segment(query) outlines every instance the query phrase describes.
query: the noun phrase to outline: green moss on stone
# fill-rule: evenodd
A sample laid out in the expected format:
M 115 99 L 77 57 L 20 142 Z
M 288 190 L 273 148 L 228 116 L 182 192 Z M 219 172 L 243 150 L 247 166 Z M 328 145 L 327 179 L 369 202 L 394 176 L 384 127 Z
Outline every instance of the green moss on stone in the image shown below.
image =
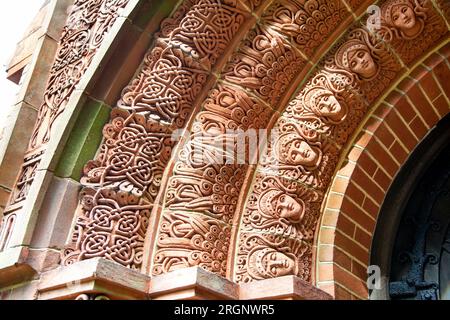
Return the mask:
M 102 131 L 104 124 L 108 121 L 111 110 L 111 108 L 101 102 L 88 100 L 84 106 L 77 120 L 69 138 L 65 146 L 56 170 L 55 175 L 59 177 L 66 178 L 70 177 L 78 182 L 81 177 L 83 168 L 87 161 L 93 159 L 102 140 Z

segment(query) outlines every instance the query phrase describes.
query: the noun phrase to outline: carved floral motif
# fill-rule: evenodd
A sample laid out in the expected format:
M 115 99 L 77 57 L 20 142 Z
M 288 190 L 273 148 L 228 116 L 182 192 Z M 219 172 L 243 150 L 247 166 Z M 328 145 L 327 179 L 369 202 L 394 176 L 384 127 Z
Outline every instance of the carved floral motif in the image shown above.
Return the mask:
M 231 227 L 215 219 L 201 214 L 177 212 L 165 212 L 159 228 L 159 236 L 157 240 L 158 250 L 156 251 L 154 259 L 153 274 L 156 275 L 182 268 L 194 266 L 198 266 L 212 272 L 225 276 L 227 259 L 227 255 L 229 247 Z
M 249 90 L 257 96 L 271 105 L 275 106 L 281 96 L 287 89 L 296 74 L 298 74 L 305 64 L 305 62 L 294 48 L 278 35 L 265 26 L 258 26 L 250 32 L 238 53 L 234 54 L 225 69 L 223 74 L 223 78 L 231 83 L 239 85 Z
M 280 1 L 276 1 L 269 9 L 264 12 L 263 17 L 266 24 L 289 39 L 290 43 L 294 44 L 304 53 L 308 56 L 312 55 L 317 47 L 319 47 L 335 29 L 342 20 L 348 15 L 348 11 L 342 1 L 338 0 L 284 0 Z

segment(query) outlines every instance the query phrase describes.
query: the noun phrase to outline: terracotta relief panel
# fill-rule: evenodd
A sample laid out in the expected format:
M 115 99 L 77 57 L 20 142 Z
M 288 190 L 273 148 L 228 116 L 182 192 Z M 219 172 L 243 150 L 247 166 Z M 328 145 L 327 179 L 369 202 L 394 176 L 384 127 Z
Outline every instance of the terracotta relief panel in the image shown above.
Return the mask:
M 238 243 L 238 251 L 235 263 L 234 279 L 240 283 L 288 274 L 298 275 L 306 280 L 310 280 L 311 252 L 315 230 L 320 214 L 320 206 L 338 161 L 341 150 L 363 117 L 370 102 L 375 100 L 397 75 L 401 68 L 393 53 L 376 37 L 364 29 L 357 28 L 350 31 L 336 46 L 324 60 L 315 74 L 302 88 L 297 95 L 288 105 L 274 127 L 277 134 L 275 139 L 269 143 L 265 156 L 259 166 L 256 181 L 246 203 Z M 275 265 L 272 272 L 265 267 Z
M 183 128 L 192 112 L 197 98 L 204 89 L 211 67 L 229 44 L 248 14 L 244 12 L 241 3 L 234 1 L 199 1 L 185 1 L 179 6 L 173 15 L 162 22 L 156 45 L 147 54 L 137 75 L 123 91 L 121 97 L 111 115 L 111 120 L 103 129 L 104 139 L 96 159 L 86 165 L 81 183 L 97 198 L 107 199 L 108 203 L 119 211 L 113 214 L 118 220 L 122 214 L 119 209 L 132 204 L 136 228 L 129 228 L 128 243 L 115 236 L 117 222 L 108 223 L 109 230 L 102 229 L 105 218 L 95 213 L 98 205 L 90 206 L 80 206 L 72 241 L 64 252 L 64 264 L 100 255 L 131 268 L 140 268 L 142 261 L 142 249 L 150 212 L 161 185 L 164 172 L 171 157 L 177 129 Z M 236 189 L 240 187 L 241 179 L 232 177 L 240 171 L 218 170 L 212 178 L 214 167 L 207 170 L 209 181 L 202 184 L 200 188 L 183 186 L 184 180 L 205 178 L 202 167 L 190 169 L 186 177 L 170 182 L 174 187 L 172 207 L 176 208 L 179 201 L 189 202 L 192 210 L 202 208 L 226 217 Z M 226 114 L 232 113 L 231 121 L 243 116 L 252 119 L 262 108 L 254 103 L 247 105 L 235 101 L 233 106 L 225 105 L 230 101 L 226 93 L 214 97 L 214 91 L 209 100 L 224 109 Z M 96 238 L 102 244 L 94 244 L 100 250 L 94 251 L 83 243 L 92 243 Z M 129 259 L 109 254 L 119 248 L 122 243 L 121 254 Z M 123 204 L 121 197 L 130 197 L 135 201 L 131 204 Z M 178 163 L 175 170 L 184 172 Z
M 338 151 L 338 147 L 332 142 L 324 138 L 314 129 L 309 128 L 303 123 L 291 121 L 283 117 L 279 119 L 278 124 L 273 128 L 277 131 L 276 140 L 269 143 L 267 155 L 261 162 L 261 171 L 271 175 L 280 176 L 301 182 L 306 185 L 321 190 L 326 188 L 333 172 L 333 168 L 337 163 L 338 159 L 337 155 Z
M 222 78 L 229 82 L 240 86 L 248 90 L 272 106 L 276 105 L 279 99 L 289 86 L 296 75 L 301 71 L 305 64 L 304 60 L 296 50 L 280 36 L 272 31 L 267 26 L 258 26 L 250 32 L 240 48 L 239 52 L 233 55 L 222 73 Z
M 325 60 L 323 69 L 331 73 L 335 73 L 344 75 L 348 77 L 348 82 L 355 86 L 359 86 L 359 94 L 363 97 L 370 103 L 374 101 L 386 88 L 396 76 L 401 69 L 401 65 L 394 55 L 382 41 L 365 29 L 361 28 L 356 28 L 349 32 L 345 38 L 333 53 Z
M 237 201 L 243 182 L 245 174 L 245 164 L 248 164 L 248 157 L 239 165 L 233 155 L 237 154 L 236 144 L 238 143 L 236 136 L 237 130 L 243 131 L 252 128 L 262 128 L 266 126 L 272 111 L 266 107 L 257 99 L 248 95 L 244 90 L 225 85 L 219 85 L 211 91 L 203 106 L 203 111 L 198 114 L 191 133 L 191 139 L 180 153 L 174 169 L 174 173 L 170 180 L 166 195 L 166 205 L 172 210 L 190 210 L 206 213 L 227 223 L 231 221 L 235 212 Z M 232 158 L 227 157 L 227 151 L 231 154 Z M 229 143 L 231 148 L 225 146 Z
M 231 226 L 211 217 L 201 214 L 192 212 L 172 211 L 167 211 L 163 213 L 163 217 L 159 227 L 159 232 L 157 240 L 157 245 L 158 249 L 155 253 L 152 274 L 156 275 L 182 268 L 194 266 L 198 266 L 212 272 L 225 276 L 228 252 L 230 241 Z
M 287 38 L 290 43 L 295 45 L 305 54 L 310 58 L 314 53 L 316 48 L 323 44 L 328 37 L 337 27 L 349 13 L 347 9 L 341 0 L 284 0 L 277 1 L 263 13 L 262 19 L 267 26 L 276 31 Z
M 193 103 L 207 81 L 208 74 L 198 62 L 178 48 L 174 48 L 169 45 L 159 44 L 145 57 L 145 64 L 137 78 L 132 81 L 131 84 L 124 89 L 120 100 L 117 105 L 122 109 L 132 112 L 137 112 L 144 116 L 161 122 L 168 126 L 181 128 L 191 113 Z
M 81 260 L 98 257 L 104 257 L 127 267 L 136 268 L 142 264 L 143 253 L 142 249 L 151 208 L 151 204 L 124 191 L 117 192 L 112 189 L 104 188 L 100 190 L 85 188 L 81 194 L 81 213 L 77 217 L 75 228 L 71 239 L 72 245 L 64 250 L 63 264 L 68 265 Z
M 422 54 L 448 32 L 445 22 L 438 12 L 434 9 L 431 1 L 427 0 L 391 0 L 384 2 L 381 6 L 381 29 L 377 31 L 378 35 L 390 44 L 405 63 L 409 63 Z
M 321 71 L 312 78 L 298 96 L 289 103 L 283 115 L 288 121 L 299 123 L 304 126 L 331 140 L 339 145 L 344 145 L 348 138 L 364 115 L 367 108 L 365 101 L 358 93 L 358 86 L 343 74 L 331 73 L 325 71 Z
M 40 107 L 37 119 L 29 144 L 22 167 L 12 191 L 5 213 L 4 222 L 8 215 L 16 215 L 27 195 L 34 180 L 35 174 L 50 138 L 53 125 L 56 120 L 64 111 L 66 105 L 76 86 L 86 71 L 109 30 L 115 22 L 121 10 L 128 4 L 128 0 L 75 0 L 62 34 L 54 62 L 50 70 L 50 74 L 44 94 L 43 103 Z M 0 243 L 0 247 L 4 247 L 6 237 L 3 243 Z

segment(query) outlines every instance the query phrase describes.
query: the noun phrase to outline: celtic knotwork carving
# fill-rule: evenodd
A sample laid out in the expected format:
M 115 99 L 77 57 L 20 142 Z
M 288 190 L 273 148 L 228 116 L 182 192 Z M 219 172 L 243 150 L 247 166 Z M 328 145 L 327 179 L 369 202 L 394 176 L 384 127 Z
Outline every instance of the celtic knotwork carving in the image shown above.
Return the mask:
M 312 260 L 312 249 L 311 245 L 295 238 L 283 237 L 282 235 L 272 234 L 242 233 L 237 258 L 237 267 L 235 275 L 235 281 L 239 283 L 247 283 L 256 280 L 260 280 L 288 275 L 295 275 L 306 281 L 310 281 L 310 276 Z
M 125 266 L 138 269 L 142 263 L 143 253 L 142 249 L 151 208 L 150 203 L 124 191 L 116 191 L 105 188 L 97 190 L 86 188 L 81 192 L 81 213 L 77 217 L 75 231 L 72 235 L 71 244 L 67 246 L 64 252 L 63 264 L 68 265 L 81 260 L 97 257 L 104 257 Z
M 209 69 L 213 66 L 231 41 L 248 14 L 239 2 L 235 0 L 219 1 L 221 0 L 199 0 L 191 8 L 183 17 L 179 26 L 173 30 L 171 37 L 171 42 L 174 47 L 178 47 L 194 58 L 199 59 L 201 63 Z
M 198 62 L 194 61 L 191 57 L 186 56 L 181 49 L 169 47 L 164 48 L 165 44 L 160 44 L 151 51 L 146 57 L 144 66 L 137 77 L 123 90 L 122 97 L 118 104 L 121 109 L 133 111 L 154 119 L 168 124 L 172 124 L 177 127 L 182 127 L 192 110 L 192 106 L 197 96 L 200 92 L 207 79 L 207 75 Z
M 212 272 L 225 276 L 227 257 L 229 246 L 230 233 L 231 227 L 217 220 L 201 214 L 194 213 L 172 212 L 165 212 L 159 228 L 159 235 L 157 241 L 158 248 L 155 254 L 154 261 L 153 274 L 156 275 L 182 268 L 194 266 L 198 266 Z
M 233 55 L 230 61 L 224 70 L 223 78 L 232 83 L 237 84 L 249 90 L 274 107 L 279 100 L 281 95 L 285 92 L 295 75 L 299 73 L 305 62 L 294 48 L 267 27 L 263 26 L 258 26 L 250 32 L 239 52 Z
M 31 137 L 25 157 L 6 209 L 4 220 L 13 211 L 21 209 L 21 204 L 26 198 L 33 181 L 42 156 L 50 139 L 52 128 L 56 119 L 64 112 L 66 105 L 76 86 L 86 71 L 106 35 L 116 20 L 120 11 L 128 4 L 129 0 L 76 0 L 69 15 L 60 40 L 55 60 L 52 65 L 44 96 Z M 0 247 L 4 246 L 0 242 Z
M 143 115 L 116 108 L 112 111 L 110 123 L 104 126 L 103 132 L 105 140 L 96 159 L 87 163 L 84 169 L 84 177 L 80 180 L 84 186 L 114 188 L 121 191 L 128 192 L 138 197 L 144 196 L 151 201 L 155 198 L 159 188 L 164 169 L 170 158 L 173 144 L 169 128 L 151 119 L 147 121 Z
M 342 1 L 336 0 L 331 1 L 327 0 L 309 0 L 305 1 L 297 0 L 283 0 L 275 3 L 269 9 L 264 12 L 263 17 L 265 23 L 273 29 L 289 38 L 291 43 L 297 45 L 299 49 L 307 55 L 310 56 L 314 53 L 315 49 L 323 43 L 329 35 L 348 14 L 348 12 Z
M 387 0 L 381 7 L 381 29 L 376 31 L 384 40 L 388 42 L 406 63 L 408 63 L 421 54 L 448 31 L 445 22 L 433 8 L 432 2 L 427 0 Z
M 140 227 L 129 234 L 129 242 L 113 242 L 114 229 L 102 230 L 104 216 L 96 214 L 100 205 L 79 208 L 80 214 L 77 220 L 72 243 L 65 252 L 65 263 L 100 255 L 129 267 L 139 268 L 141 264 L 141 256 L 143 241 L 141 234 L 145 233 L 149 213 L 148 206 L 154 202 L 159 190 L 164 171 L 168 163 L 175 142 L 172 138 L 175 129 L 183 127 L 192 112 L 198 96 L 203 89 L 209 73 L 207 72 L 227 47 L 243 21 L 245 16 L 240 3 L 236 1 L 188 0 L 178 7 L 173 16 L 162 22 L 157 43 L 146 55 L 142 66 L 137 75 L 123 91 L 121 98 L 111 115 L 111 121 L 103 128 L 104 139 L 96 159 L 87 163 L 81 183 L 95 190 L 98 199 L 117 209 L 127 207 L 119 197 L 134 196 L 137 200 L 133 208 Z M 224 169 L 217 172 L 212 185 L 202 184 L 206 189 L 211 186 L 212 190 L 198 188 L 194 191 L 183 187 L 176 195 L 177 199 L 189 199 L 192 209 L 202 208 L 225 218 L 229 213 L 229 204 L 238 202 L 235 199 L 242 182 L 239 174 L 233 179 L 234 172 Z M 252 111 L 255 107 L 241 105 L 238 109 L 252 117 L 259 109 Z M 202 168 L 192 169 L 191 177 L 203 177 Z M 118 258 L 110 253 L 120 251 L 123 257 Z
M 329 137 L 337 143 L 341 145 L 345 144 L 349 135 L 352 133 L 365 113 L 366 105 L 362 99 L 357 93 L 358 89 L 355 83 L 349 82 L 349 78 L 344 75 L 335 73 L 329 73 L 325 71 L 321 71 L 311 79 L 297 97 L 290 102 L 284 114 L 285 117 L 292 121 L 299 121 L 309 128 L 314 130 L 322 135 Z
M 51 129 L 55 120 L 64 110 L 64 106 L 82 76 L 91 62 L 93 57 L 103 41 L 105 35 L 114 23 L 118 15 L 119 10 L 125 7 L 129 0 L 76 0 L 69 17 L 62 36 L 55 60 L 50 71 L 50 76 L 44 96 L 44 103 L 40 108 L 37 121 L 30 142 L 30 148 L 34 149 L 49 141 Z

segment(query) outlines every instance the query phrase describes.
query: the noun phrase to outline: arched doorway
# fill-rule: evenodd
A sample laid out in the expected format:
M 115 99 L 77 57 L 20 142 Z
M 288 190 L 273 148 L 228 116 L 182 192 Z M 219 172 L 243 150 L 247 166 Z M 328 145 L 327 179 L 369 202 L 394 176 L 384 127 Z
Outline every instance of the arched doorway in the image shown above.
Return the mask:
M 449 245 L 450 237 L 449 223 L 450 219 L 450 167 L 448 159 L 450 158 L 450 117 L 448 116 L 441 120 L 438 124 L 415 150 L 391 186 L 381 210 L 372 246 L 371 264 L 380 266 L 382 277 L 382 287 L 371 292 L 371 299 L 391 299 L 424 300 L 450 299 Z

